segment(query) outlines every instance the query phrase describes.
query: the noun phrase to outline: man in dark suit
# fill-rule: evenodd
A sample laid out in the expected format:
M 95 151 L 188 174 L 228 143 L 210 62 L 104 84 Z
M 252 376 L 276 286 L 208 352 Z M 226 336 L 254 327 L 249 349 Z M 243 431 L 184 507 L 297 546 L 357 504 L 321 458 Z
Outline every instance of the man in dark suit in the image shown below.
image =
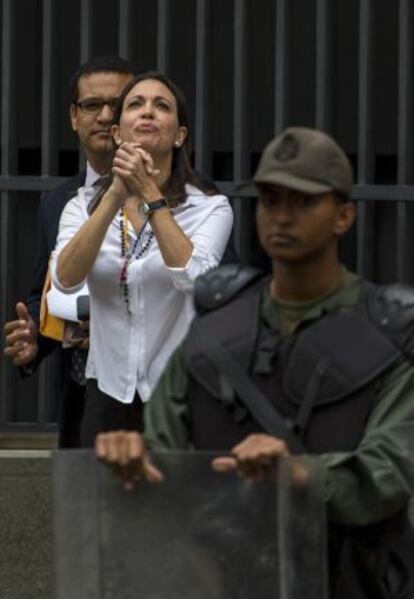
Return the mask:
M 77 133 L 87 158 L 86 169 L 53 190 L 41 199 L 39 210 L 39 222 L 36 264 L 30 294 L 26 303 L 17 302 L 16 309 L 18 319 L 5 324 L 5 355 L 12 359 L 14 365 L 21 367 L 23 377 L 32 374 L 43 359 L 52 351 L 59 348 L 61 366 L 57 394 L 59 398 L 59 447 L 77 447 L 79 443 L 79 427 L 83 410 L 85 389 L 82 378 L 82 366 L 86 359 L 85 341 L 63 351 L 61 344 L 41 335 L 39 331 L 40 302 L 50 255 L 55 247 L 61 213 L 69 199 L 75 195 L 80 186 L 93 186 L 99 178 L 107 174 L 111 166 L 112 154 L 112 139 L 110 129 L 114 105 L 121 90 L 134 74 L 134 69 L 129 62 L 119 57 L 95 57 L 83 64 L 73 76 L 70 83 L 71 93 L 70 117 L 72 129 Z

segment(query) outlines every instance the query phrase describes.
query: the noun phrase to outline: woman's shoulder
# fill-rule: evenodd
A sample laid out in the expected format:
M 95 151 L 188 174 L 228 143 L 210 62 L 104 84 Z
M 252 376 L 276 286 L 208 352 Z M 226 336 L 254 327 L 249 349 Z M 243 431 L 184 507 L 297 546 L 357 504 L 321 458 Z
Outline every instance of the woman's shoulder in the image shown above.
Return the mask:
M 64 208 L 62 213 L 67 217 L 74 216 L 80 216 L 87 217 L 88 215 L 87 209 L 90 202 L 93 198 L 96 193 L 96 190 L 90 187 L 83 186 L 78 188 L 73 196 L 69 198 Z
M 97 192 L 95 188 L 88 186 L 80 186 L 76 191 L 74 195 L 70 198 L 68 203 L 72 203 L 72 205 L 81 207 L 86 209 L 90 201 L 96 196 Z

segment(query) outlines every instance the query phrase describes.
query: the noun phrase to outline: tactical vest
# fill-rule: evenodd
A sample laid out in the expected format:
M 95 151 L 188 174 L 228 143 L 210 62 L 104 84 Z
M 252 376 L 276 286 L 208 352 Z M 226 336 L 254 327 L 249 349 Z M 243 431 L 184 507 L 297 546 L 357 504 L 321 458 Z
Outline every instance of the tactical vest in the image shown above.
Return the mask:
M 414 360 L 414 291 L 401 285 L 381 287 L 365 282 L 361 283 L 359 298 L 354 306 L 332 312 L 311 323 L 304 323 L 295 334 L 284 338 L 266 326 L 261 317 L 261 292 L 267 280 L 263 280 L 241 294 L 237 291 L 239 276 L 238 269 L 208 273 L 200 283 L 202 301 L 197 300 L 203 313 L 198 319 L 206 335 L 215 335 L 247 372 L 269 401 L 296 431 L 309 453 L 351 451 L 357 447 L 365 431 L 367 419 L 376 403 L 379 389 L 385 376 L 402 360 Z M 328 527 L 330 596 L 334 599 L 408 599 L 414 596 L 414 580 L 412 569 L 414 554 L 414 537 L 405 508 L 387 520 L 364 527 L 348 527 L 330 522 Z M 189 428 L 193 433 L 192 442 L 197 449 L 228 450 L 250 433 L 263 430 L 235 395 L 229 383 L 209 362 L 190 330 L 184 348 L 184 355 L 191 382 L 191 404 Z M 258 276 L 244 272 L 241 278 L 243 288 Z
M 266 326 L 261 317 L 261 290 L 266 283 L 263 279 L 250 291 L 222 306 L 199 317 L 198 321 L 207 335 L 215 335 L 249 374 L 258 387 L 301 438 L 309 453 L 317 454 L 327 452 L 350 451 L 356 448 L 361 439 L 384 377 L 400 360 L 414 356 L 414 295 L 411 289 L 400 286 L 379 287 L 367 282 L 362 283 L 359 298 L 354 307 L 337 310 L 285 337 Z M 263 430 L 234 393 L 225 376 L 220 375 L 195 342 L 190 329 L 184 348 L 184 356 L 191 381 L 190 428 L 194 447 L 198 449 L 220 450 L 229 449 L 250 433 Z

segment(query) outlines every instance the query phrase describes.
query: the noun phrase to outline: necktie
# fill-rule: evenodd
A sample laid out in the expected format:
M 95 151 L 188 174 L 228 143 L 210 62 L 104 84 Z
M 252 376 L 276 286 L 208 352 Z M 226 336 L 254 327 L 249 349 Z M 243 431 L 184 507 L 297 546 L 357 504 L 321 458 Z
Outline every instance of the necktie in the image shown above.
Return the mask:
M 79 385 L 86 385 L 85 371 L 87 356 L 87 351 L 79 348 L 73 348 L 71 351 L 71 359 L 70 376 L 73 381 Z
M 86 385 L 85 371 L 87 356 L 87 351 L 76 347 L 71 350 L 71 362 L 70 375 L 72 380 L 79 385 Z M 97 192 L 89 204 L 88 209 L 89 214 L 91 214 L 96 206 L 100 196 L 99 191 L 107 182 L 109 177 L 108 175 L 97 178 L 92 185 L 93 189 Z
M 109 174 L 104 176 L 100 177 L 93 183 L 92 187 L 95 192 L 91 200 L 88 205 L 87 210 L 89 215 L 91 215 L 97 206 L 102 196 L 100 192 L 103 186 L 107 183 L 109 179 Z

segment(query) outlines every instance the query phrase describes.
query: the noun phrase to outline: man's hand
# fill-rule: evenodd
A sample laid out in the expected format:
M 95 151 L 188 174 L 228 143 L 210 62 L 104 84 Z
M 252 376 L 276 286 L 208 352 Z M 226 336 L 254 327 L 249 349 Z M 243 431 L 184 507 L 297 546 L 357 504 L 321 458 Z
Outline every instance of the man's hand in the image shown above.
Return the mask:
M 123 483 L 125 489 L 129 490 L 133 488 L 138 480 L 143 479 L 153 483 L 160 483 L 163 479 L 163 475 L 151 462 L 146 449 L 144 441 L 141 435 L 134 431 L 127 431 L 121 430 L 102 433 L 98 434 L 95 440 L 95 449 L 97 457 L 102 461 L 112 466 Z
M 80 321 L 79 323 L 79 327 L 87 336 L 80 341 L 79 345 L 80 349 L 85 350 L 89 350 L 89 332 L 90 328 L 89 324 L 89 320 L 87 321 Z
M 4 355 L 12 359 L 14 365 L 19 366 L 25 365 L 33 361 L 36 357 L 38 352 L 37 335 L 37 328 L 24 303 L 20 302 L 16 304 L 16 309 L 18 320 L 10 321 L 4 325 L 5 341 Z
M 218 472 L 236 472 L 241 476 L 251 480 L 263 480 L 269 468 L 280 458 L 289 458 L 291 455 L 285 442 L 281 439 L 265 434 L 252 434 L 245 439 L 231 450 L 231 455 L 227 457 L 220 457 L 213 460 L 212 465 L 213 469 Z M 307 486 L 309 482 L 309 474 L 303 464 L 298 460 L 293 461 L 290 465 L 292 479 L 298 486 L 303 487 Z
M 83 350 L 89 350 L 89 320 L 87 321 L 80 321 L 76 323 L 66 323 L 64 335 L 64 346 L 67 347 L 79 348 Z

